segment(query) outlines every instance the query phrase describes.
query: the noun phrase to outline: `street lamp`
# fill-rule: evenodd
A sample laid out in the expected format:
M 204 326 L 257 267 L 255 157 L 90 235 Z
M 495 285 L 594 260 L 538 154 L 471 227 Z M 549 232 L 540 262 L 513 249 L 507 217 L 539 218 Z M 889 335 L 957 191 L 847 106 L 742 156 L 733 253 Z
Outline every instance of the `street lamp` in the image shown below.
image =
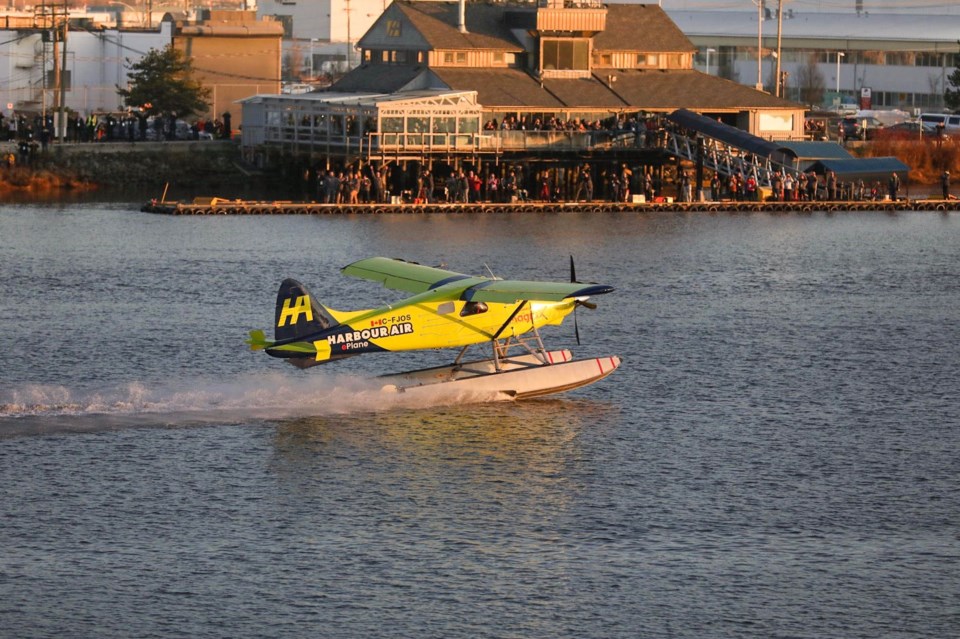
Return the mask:
M 841 61 L 845 56 L 845 52 L 838 52 L 837 55 L 836 85 L 836 91 L 839 95 L 840 89 L 840 65 Z
M 716 53 L 716 49 L 710 48 L 706 48 L 706 72 L 709 76 L 710 72 L 710 53 Z
M 758 39 L 757 62 L 757 82 L 755 88 L 759 91 L 763 91 L 762 70 L 762 36 L 763 8 L 764 0 L 751 0 L 758 6 Z

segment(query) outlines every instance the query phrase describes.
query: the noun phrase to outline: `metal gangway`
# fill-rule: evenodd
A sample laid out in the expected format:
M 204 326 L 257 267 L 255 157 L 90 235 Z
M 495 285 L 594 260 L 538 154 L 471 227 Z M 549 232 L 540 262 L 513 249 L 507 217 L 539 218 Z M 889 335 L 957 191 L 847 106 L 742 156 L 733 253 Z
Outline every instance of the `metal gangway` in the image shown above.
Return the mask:
M 775 176 L 778 172 L 783 180 L 789 174 L 796 180 L 801 172 L 795 162 L 795 158 L 776 144 L 730 126 L 685 110 L 679 110 L 666 117 L 675 125 L 665 130 L 664 150 L 672 156 L 696 163 L 702 161 L 703 167 L 719 173 L 727 178 L 733 175 L 753 176 L 759 188 L 771 188 Z

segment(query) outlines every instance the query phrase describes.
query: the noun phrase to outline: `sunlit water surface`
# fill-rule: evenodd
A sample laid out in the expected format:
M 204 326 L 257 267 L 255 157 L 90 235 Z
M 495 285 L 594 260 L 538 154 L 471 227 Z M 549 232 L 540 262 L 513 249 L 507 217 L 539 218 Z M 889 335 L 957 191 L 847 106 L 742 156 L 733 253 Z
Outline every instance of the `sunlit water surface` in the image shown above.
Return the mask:
M 775 215 L 606 214 L 242 217 L 161 217 L 138 213 L 135 205 L 0 206 L 0 637 L 846 637 L 948 637 L 960 635 L 960 402 L 960 216 L 927 213 Z M 270 327 L 278 282 L 293 275 L 333 308 L 372 307 L 401 295 L 337 273 L 350 261 L 379 254 L 472 273 L 527 279 L 565 279 L 571 253 L 580 277 L 618 288 L 577 315 L 583 346 L 576 346 L 572 323 L 544 332 L 550 347 L 569 347 L 582 356 L 620 354 L 625 364 L 612 377 L 569 395 L 518 403 L 476 403 L 441 389 L 423 406 L 384 396 L 371 376 L 444 361 L 445 353 L 363 357 L 302 372 L 243 347 L 246 330 Z

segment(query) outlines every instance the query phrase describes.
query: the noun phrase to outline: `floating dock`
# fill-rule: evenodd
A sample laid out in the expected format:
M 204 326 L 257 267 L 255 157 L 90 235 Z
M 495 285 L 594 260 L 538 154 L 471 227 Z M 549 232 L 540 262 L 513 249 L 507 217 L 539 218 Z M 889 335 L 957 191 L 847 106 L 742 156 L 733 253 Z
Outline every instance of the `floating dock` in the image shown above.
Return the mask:
M 728 201 L 624 203 L 603 201 L 554 203 L 536 201 L 508 203 L 471 203 L 323 204 L 311 202 L 231 200 L 216 198 L 199 198 L 193 202 L 148 202 L 140 209 L 145 212 L 173 215 L 337 215 L 383 214 L 486 213 L 625 212 L 725 212 L 729 213 L 780 212 L 804 213 L 850 211 L 960 211 L 960 200 L 915 200 L 783 202 Z

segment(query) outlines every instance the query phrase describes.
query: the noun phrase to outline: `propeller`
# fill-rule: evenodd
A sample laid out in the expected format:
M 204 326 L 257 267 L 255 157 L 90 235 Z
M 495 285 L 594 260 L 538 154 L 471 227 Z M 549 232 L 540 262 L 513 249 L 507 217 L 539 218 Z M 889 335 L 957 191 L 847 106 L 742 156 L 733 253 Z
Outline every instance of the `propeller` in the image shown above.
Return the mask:
M 578 346 L 580 341 L 576 310 L 578 306 L 583 306 L 594 311 L 598 305 L 585 299 L 581 299 L 575 298 L 573 310 L 575 333 Z M 597 284 L 594 282 L 581 282 L 577 279 L 576 274 L 574 259 L 570 254 L 570 279 L 571 283 L 584 284 Z M 612 291 L 612 287 L 599 285 L 588 287 L 581 290 L 597 293 L 606 293 Z
M 577 318 L 577 314 L 576 310 L 578 306 L 584 306 L 592 310 L 597 308 L 596 304 L 583 300 L 575 300 L 573 313 L 574 317 L 575 336 L 577 344 L 581 344 Z M 576 277 L 576 273 L 574 259 L 572 255 L 570 255 L 570 279 L 571 283 L 579 283 Z

